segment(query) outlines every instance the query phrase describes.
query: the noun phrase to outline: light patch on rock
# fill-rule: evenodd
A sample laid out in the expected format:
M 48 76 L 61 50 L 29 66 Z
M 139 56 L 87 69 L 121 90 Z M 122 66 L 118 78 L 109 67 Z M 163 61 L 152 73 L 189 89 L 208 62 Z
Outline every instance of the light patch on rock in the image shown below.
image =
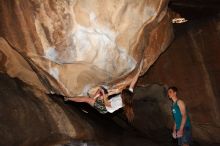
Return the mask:
M 145 21 L 149 19 L 151 17 L 156 15 L 157 14 L 155 10 L 156 9 L 150 6 L 145 6 L 145 8 L 144 13 L 148 15 L 145 15 L 145 20 L 144 18 Z
M 58 55 L 55 49 L 56 48 L 51 47 L 49 48 L 47 48 L 44 53 L 45 53 L 45 56 L 44 57 L 52 61 L 56 62 L 57 55 Z
M 73 40 L 75 44 L 77 44 L 75 48 L 77 52 L 77 60 L 75 61 L 81 61 L 86 60 L 86 52 L 91 51 L 97 51 L 102 53 L 102 58 L 107 57 L 106 54 L 108 52 L 106 52 L 108 48 L 111 48 L 116 46 L 115 42 L 116 34 L 112 31 L 108 29 L 110 28 L 104 27 L 90 27 L 88 28 L 78 25 L 73 35 Z
M 120 55 L 121 59 L 126 60 L 126 62 L 131 69 L 132 71 L 134 69 L 137 62 L 133 57 L 128 56 L 128 55 L 125 49 L 121 48 L 119 48 L 121 56 Z
M 90 16 L 91 26 L 89 27 L 85 27 L 78 24 L 76 24 L 76 26 L 72 33 L 73 39 L 73 41 L 75 45 L 76 54 L 77 58 L 74 58 L 74 61 L 85 61 L 94 64 L 100 68 L 103 69 L 108 72 L 118 71 L 120 72 L 125 71 L 125 69 L 130 71 L 135 67 L 136 63 L 136 61 L 130 56 L 129 55 L 126 49 L 122 47 L 117 45 L 116 39 L 118 35 L 118 32 L 116 32 L 108 27 L 108 25 L 102 26 L 104 25 L 98 24 L 95 13 L 93 12 L 92 12 L 88 15 Z M 120 69 L 122 70 L 118 70 L 118 68 Z
M 88 96 L 88 92 L 91 88 L 91 86 L 92 85 L 88 84 L 86 85 L 85 85 L 83 89 L 82 94 L 78 95 L 81 96 Z
M 94 22 L 96 18 L 96 16 L 94 12 L 91 12 L 89 15 L 91 23 L 92 22 Z
M 54 67 L 49 69 L 49 73 L 56 79 L 59 80 L 59 72 L 58 68 Z

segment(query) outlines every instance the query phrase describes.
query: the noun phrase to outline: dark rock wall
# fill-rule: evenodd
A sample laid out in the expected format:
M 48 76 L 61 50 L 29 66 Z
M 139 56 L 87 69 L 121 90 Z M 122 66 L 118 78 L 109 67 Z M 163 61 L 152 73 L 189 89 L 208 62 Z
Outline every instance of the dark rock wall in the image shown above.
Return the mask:
M 0 139 L 1 137 L 0 144 L 2 146 L 55 146 L 108 146 L 158 146 L 157 142 L 152 142 L 149 137 L 145 137 L 130 127 L 125 118 L 117 117 L 118 113 L 103 115 L 99 113 L 89 105 L 63 101 L 62 96 L 54 95 L 46 95 L 40 92 L 32 91 L 28 86 L 18 79 L 11 79 L 8 75 L 0 74 Z M 122 123 L 127 126 L 123 128 L 117 125 L 118 123 Z M 116 125 L 114 120 L 117 119 L 117 123 Z
M 91 125 L 84 119 L 80 115 L 76 110 L 71 109 L 64 105 L 60 105 L 49 98 L 44 94 L 39 93 L 38 95 L 34 94 L 29 88 L 24 86 L 24 84 L 20 81 L 11 79 L 6 75 L 0 74 L 0 120 L 0 138 L 1 136 L 0 144 L 1 146 L 8 145 L 50 145 L 67 141 L 71 139 L 81 139 L 88 140 L 94 138 L 94 131 Z
M 220 76 L 219 78 L 220 68 L 219 64 L 220 58 L 220 52 L 219 48 L 220 44 L 220 16 L 216 15 L 215 17 L 207 18 L 200 18 L 196 20 L 190 21 L 184 24 L 174 25 L 175 29 L 175 39 L 167 51 L 163 54 L 160 57 L 156 62 L 150 69 L 148 73 L 144 76 L 140 82 L 155 83 L 160 83 L 165 84 L 169 86 L 173 85 L 177 86 L 180 90 L 179 96 L 183 98 L 190 110 L 192 121 L 194 128 L 194 136 L 201 139 L 205 140 L 214 141 L 220 141 L 219 133 L 220 113 L 220 98 L 219 94 L 220 90 L 219 86 L 220 84 Z

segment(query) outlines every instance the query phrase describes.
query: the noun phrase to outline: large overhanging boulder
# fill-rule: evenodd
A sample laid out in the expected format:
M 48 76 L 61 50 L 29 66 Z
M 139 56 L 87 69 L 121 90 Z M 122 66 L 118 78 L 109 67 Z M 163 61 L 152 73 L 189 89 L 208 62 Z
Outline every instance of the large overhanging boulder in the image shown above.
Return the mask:
M 112 88 L 117 88 L 119 84 L 125 87 L 130 83 L 138 68 L 140 60 L 143 59 L 144 63 L 141 74 L 147 71 L 148 69 L 169 44 L 173 36 L 171 23 L 167 9 L 168 0 L 110 0 L 106 1 L 100 0 L 60 0 L 56 1 L 44 0 L 12 0 L 8 1 L 4 0 L 0 0 L 0 63 L 0 71 L 5 72 L 12 77 L 16 77 L 33 86 L 47 93 L 55 93 L 68 96 L 82 95 L 100 85 L 105 84 Z

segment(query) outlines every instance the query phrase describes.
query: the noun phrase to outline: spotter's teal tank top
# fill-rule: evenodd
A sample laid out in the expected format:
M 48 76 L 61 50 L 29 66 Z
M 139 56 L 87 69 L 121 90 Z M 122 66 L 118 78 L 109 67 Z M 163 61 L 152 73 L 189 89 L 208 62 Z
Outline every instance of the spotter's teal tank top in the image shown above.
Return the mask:
M 182 117 L 180 109 L 177 103 L 178 99 L 175 103 L 173 103 L 172 107 L 172 111 L 173 117 L 175 121 L 176 125 L 176 129 L 178 130 L 180 128 L 181 124 Z M 186 107 L 186 111 L 187 119 L 185 124 L 185 128 L 191 128 L 190 118 L 189 117 L 188 112 Z

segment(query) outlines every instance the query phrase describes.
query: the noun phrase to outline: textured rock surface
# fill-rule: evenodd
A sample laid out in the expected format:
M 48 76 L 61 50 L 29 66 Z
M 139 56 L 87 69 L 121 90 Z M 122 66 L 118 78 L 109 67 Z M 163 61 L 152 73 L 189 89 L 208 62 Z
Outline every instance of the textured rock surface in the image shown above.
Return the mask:
M 171 119 L 171 117 L 169 113 L 170 106 L 170 102 L 165 98 L 166 94 L 166 90 L 165 86 L 156 84 L 150 84 L 143 87 L 136 88 L 135 93 L 134 108 L 135 114 L 135 118 L 133 124 L 133 125 L 136 129 L 142 133 L 143 133 L 149 138 L 156 141 L 162 145 L 172 145 L 171 143 L 171 139 L 170 130 L 167 128 Z M 173 145 L 177 145 L 174 142 Z
M 75 110 L 71 109 L 66 106 L 57 103 L 50 99 L 47 95 L 40 93 L 34 95 L 31 89 L 26 87 L 21 81 L 17 81 L 13 80 L 6 75 L 0 74 L 0 101 L 0 111 L 1 109 L 0 118 L 0 136 L 1 138 L 0 145 L 4 146 L 9 145 L 51 145 L 54 143 L 62 143 L 71 139 L 71 138 L 89 140 L 93 138 L 95 131 L 92 125 L 81 116 L 76 108 Z
M 167 11 L 167 1 L 163 0 L 131 0 L 121 1 L 115 0 L 111 1 L 87 0 L 44 1 L 38 0 L 22 0 L 18 1 L 14 0 L 10 1 L 0 0 L 0 17 L 1 21 L 0 26 L 0 51 L 1 71 L 6 72 L 13 77 L 17 77 L 29 84 L 48 93 L 49 92 L 71 96 L 84 94 L 87 90 L 104 83 L 110 86 L 120 84 L 124 86 L 128 85 L 134 74 L 132 72 L 136 69 L 141 58 L 144 58 L 144 67 L 142 73 L 144 73 L 149 67 L 165 49 L 169 43 L 172 37 L 172 29 Z
M 176 26 L 176 36 L 174 41 L 170 47 L 157 61 L 152 67 L 143 79 L 142 81 L 150 83 L 160 83 L 170 85 L 175 85 L 180 88 L 180 95 L 185 101 L 189 108 L 191 115 L 193 126 L 193 134 L 195 138 L 200 140 L 207 141 L 214 143 L 216 142 L 220 143 L 220 130 L 219 126 L 220 120 L 220 101 L 219 99 L 220 95 L 219 90 L 220 92 L 220 80 L 219 76 L 220 72 L 219 61 L 220 52 L 219 50 L 220 42 L 219 37 L 220 39 L 220 19 L 219 15 L 212 18 L 195 20 L 196 21 L 190 21 L 184 25 Z
M 72 103 L 65 104 L 60 96 L 52 95 L 49 97 L 43 93 L 33 94 L 32 90 L 19 80 L 12 79 L 8 76 L 0 73 L 0 119 L 0 138 L 1 136 L 0 145 L 3 146 L 9 146 L 13 145 L 20 146 L 86 146 L 158 146 L 157 142 L 153 142 L 136 131 L 126 130 L 116 125 L 111 119 L 112 115 L 102 115 L 90 106 L 86 104 Z M 170 144 L 162 144 L 165 146 L 170 146 Z

